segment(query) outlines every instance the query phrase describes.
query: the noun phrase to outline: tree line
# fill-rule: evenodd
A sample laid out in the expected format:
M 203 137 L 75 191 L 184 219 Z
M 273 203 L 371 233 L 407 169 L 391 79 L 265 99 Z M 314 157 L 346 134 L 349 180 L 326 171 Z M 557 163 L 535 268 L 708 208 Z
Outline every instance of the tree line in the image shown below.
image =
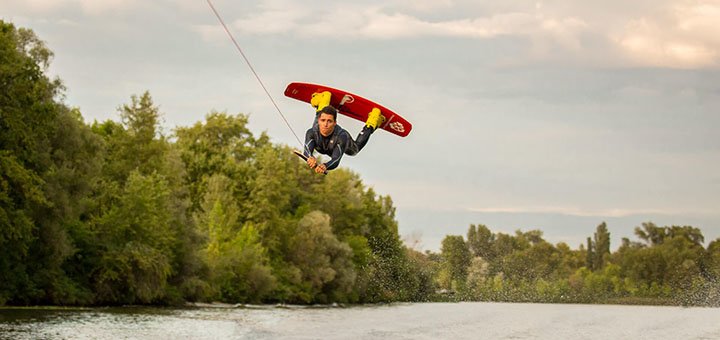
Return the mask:
M 84 123 L 81 112 L 62 103 L 64 87 L 60 79 L 50 79 L 46 72 L 54 53 L 31 31 L 0 20 L 0 250 L 0 305 L 56 304 L 61 305 L 176 304 L 188 301 L 221 301 L 231 303 L 353 303 L 455 299 L 501 301 L 596 302 L 633 298 L 674 303 L 717 304 L 720 269 L 720 241 L 713 241 L 704 249 L 701 231 L 689 226 L 658 227 L 648 222 L 636 231 L 641 242 L 626 241 L 612 254 L 606 227 L 603 223 L 587 244 L 574 251 L 564 243 L 553 245 L 542 239 L 542 232 L 492 233 L 485 225 L 470 226 L 467 236 L 446 236 L 439 253 L 414 251 L 401 242 L 392 200 L 365 186 L 357 174 L 341 168 L 325 176 L 315 176 L 283 145 L 272 144 L 266 134 L 254 135 L 248 128 L 247 115 L 212 111 L 200 122 L 164 134 L 160 126 L 161 115 L 149 92 L 133 96 L 118 108 L 119 121 Z
M 453 299 L 465 300 L 588 303 L 627 303 L 720 306 L 720 238 L 703 247 L 704 237 L 699 229 L 691 226 L 659 226 L 649 221 L 634 229 L 638 242 L 623 238 L 622 243 L 615 252 L 610 252 L 610 235 L 605 222 L 598 225 L 593 236 L 587 238 L 587 244 L 574 251 L 565 243 L 552 244 L 543 239 L 541 230 L 516 231 L 514 235 L 493 232 L 483 225 L 471 225 L 466 236 L 447 236 L 442 242 L 441 254 L 433 255 L 437 264 L 434 276 L 438 285 L 446 291 L 454 293 Z

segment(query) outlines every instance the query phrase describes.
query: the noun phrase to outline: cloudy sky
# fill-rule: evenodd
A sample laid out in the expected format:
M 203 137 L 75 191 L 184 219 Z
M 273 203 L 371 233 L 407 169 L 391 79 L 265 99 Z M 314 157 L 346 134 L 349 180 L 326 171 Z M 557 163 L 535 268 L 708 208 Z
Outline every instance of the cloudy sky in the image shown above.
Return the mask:
M 606 220 L 616 248 L 621 237 L 633 237 L 633 228 L 648 220 L 660 225 L 692 225 L 703 230 L 707 241 L 720 237 L 720 122 L 720 0 L 499 1 L 455 0 L 309 1 L 271 0 L 245 1 L 212 0 L 295 131 L 302 136 L 314 113 L 307 105 L 282 96 L 285 86 L 292 81 L 322 83 L 371 98 L 394 110 L 413 123 L 413 132 L 404 139 L 388 133 L 377 133 L 358 157 L 345 157 L 342 165 L 359 173 L 367 185 L 394 199 L 401 234 L 421 249 L 437 250 L 445 234 L 465 235 L 469 224 L 484 224 L 496 231 L 542 229 L 547 240 L 577 246 Z M 67 84 L 66 103 L 80 108 L 86 121 L 118 119 L 117 108 L 148 89 L 163 113 L 165 132 L 200 121 L 211 110 L 250 114 L 250 126 L 256 134 L 266 131 L 276 143 L 298 144 L 217 21 L 206 0 L 3 0 L 0 4 L 0 18 L 34 30 L 56 54 L 50 71 Z M 340 117 L 338 123 L 355 134 L 362 123 Z

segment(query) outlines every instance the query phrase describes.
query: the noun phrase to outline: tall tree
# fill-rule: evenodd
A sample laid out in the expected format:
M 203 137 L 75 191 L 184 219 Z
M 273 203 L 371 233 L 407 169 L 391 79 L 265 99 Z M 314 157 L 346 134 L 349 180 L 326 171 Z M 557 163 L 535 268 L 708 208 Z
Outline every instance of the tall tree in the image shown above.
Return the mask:
M 150 94 L 147 90 L 141 96 L 131 95 L 131 104 L 123 104 L 118 109 L 122 123 L 122 127 L 113 127 L 111 123 L 104 123 L 111 128 L 104 128 L 102 132 L 107 133 L 105 137 L 109 145 L 109 153 L 106 168 L 110 179 L 122 185 L 132 171 L 136 170 L 145 176 L 155 172 L 164 174 L 168 173 L 166 159 L 169 146 L 161 132 L 160 121 L 160 113 L 158 107 L 154 104 Z
M 492 250 L 492 245 L 495 238 L 493 233 L 484 225 L 480 224 L 481 225 L 471 225 L 468 231 L 467 238 L 468 245 L 474 256 L 482 257 L 486 261 L 494 261 L 495 255 Z
M 635 233 L 638 237 L 644 241 L 650 246 L 658 245 L 662 243 L 666 237 L 666 229 L 658 226 L 651 222 L 644 222 L 641 227 L 635 227 Z
M 4 249 L 0 257 L 0 271 L 8 276 L 0 282 L 0 303 L 10 299 L 18 303 L 77 303 L 78 295 L 71 292 L 79 289 L 63 270 L 64 262 L 76 251 L 70 229 L 83 228 L 82 216 L 86 211 L 88 189 L 93 183 L 92 175 L 99 167 L 96 155 L 101 145 L 82 123 L 79 113 L 64 106 L 56 100 L 62 93 L 63 87 L 59 79 L 51 80 L 45 75 L 53 54 L 31 30 L 20 28 L 0 20 L 0 248 Z
M 443 261 L 445 267 L 448 271 L 452 280 L 460 284 L 464 283 L 466 279 L 471 260 L 471 254 L 462 236 L 458 236 L 448 235 L 443 239 L 441 247 L 441 254 Z
M 586 243 L 587 244 L 586 257 L 585 265 L 588 269 L 592 270 L 596 268 L 594 268 L 595 263 L 594 258 L 595 260 L 595 252 L 594 245 L 592 239 L 588 236 Z
M 604 222 L 598 225 L 594 236 L 592 258 L 592 269 L 599 270 L 603 268 L 610 253 L 610 234 L 607 229 L 606 223 Z
M 177 143 L 181 157 L 186 169 L 186 182 L 189 188 L 191 201 L 191 211 L 198 211 L 207 186 L 207 181 L 214 174 L 222 174 L 241 185 L 236 186 L 236 192 L 233 193 L 240 202 L 248 199 L 250 187 L 247 183 L 251 177 L 252 160 L 255 154 L 255 147 L 268 144 L 268 137 L 264 134 L 258 139 L 254 138 L 247 126 L 248 120 L 247 116 L 241 114 L 233 115 L 217 112 L 212 112 L 205 116 L 205 123 L 199 122 L 190 127 L 181 127 L 176 129 Z

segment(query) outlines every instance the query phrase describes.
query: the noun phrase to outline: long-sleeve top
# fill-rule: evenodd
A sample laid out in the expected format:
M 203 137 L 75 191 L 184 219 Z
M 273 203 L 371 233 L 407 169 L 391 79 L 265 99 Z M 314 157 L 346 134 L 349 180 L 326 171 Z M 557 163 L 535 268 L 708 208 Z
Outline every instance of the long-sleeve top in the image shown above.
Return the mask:
M 304 153 L 306 157 L 311 157 L 314 151 L 330 156 L 332 158 L 324 164 L 327 170 L 335 169 L 339 164 L 342 157 L 350 145 L 352 138 L 346 130 L 337 125 L 336 124 L 332 134 L 326 137 L 321 134 L 318 127 L 316 126 L 307 130 L 305 140 Z

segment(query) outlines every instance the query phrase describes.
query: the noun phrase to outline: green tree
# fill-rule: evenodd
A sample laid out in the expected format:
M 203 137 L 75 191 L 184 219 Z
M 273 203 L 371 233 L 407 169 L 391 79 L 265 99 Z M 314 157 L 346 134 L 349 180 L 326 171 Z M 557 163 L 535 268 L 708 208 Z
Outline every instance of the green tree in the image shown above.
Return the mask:
M 169 189 L 163 177 L 156 174 L 146 176 L 134 170 L 129 177 L 122 194 L 119 198 L 117 204 L 112 206 L 98 221 L 98 233 L 102 251 L 99 266 L 95 275 L 95 288 L 99 302 L 110 303 L 150 303 L 164 296 L 168 278 L 172 273 L 172 252 L 171 248 L 175 238 L 171 225 L 170 208 L 168 204 Z
M 641 227 L 635 227 L 635 234 L 649 245 L 652 246 L 662 244 L 667 235 L 666 236 L 667 228 L 657 227 L 654 223 L 650 222 L 644 222 Z
M 462 236 L 456 236 L 448 235 L 443 240 L 441 246 L 441 255 L 443 260 L 444 266 L 448 272 L 452 280 L 458 284 L 463 285 L 466 279 L 471 260 L 471 254 Z
M 705 257 L 704 255 L 705 262 L 704 269 L 705 267 L 706 274 L 710 280 L 716 282 L 720 283 L 720 238 L 719 238 L 711 242 L 710 243 L 707 248 Z
M 247 224 L 230 240 L 221 244 L 218 250 L 218 255 L 211 264 L 211 276 L 214 288 L 219 290 L 219 296 L 222 301 L 233 302 L 250 302 L 259 303 L 269 296 L 275 287 L 276 280 L 272 273 L 266 250 L 261 243 L 259 234 L 252 224 Z
M 161 115 L 150 94 L 146 92 L 140 96 L 131 95 L 131 103 L 122 105 L 118 109 L 122 124 L 109 121 L 93 124 L 93 130 L 105 140 L 107 148 L 102 178 L 96 190 L 96 207 L 93 215 L 99 218 L 117 206 L 130 175 L 136 173 L 145 176 L 157 176 L 164 181 L 167 189 L 168 227 L 173 237 L 168 256 L 172 267 L 171 274 L 167 281 L 168 285 L 167 293 L 163 297 L 168 302 L 181 303 L 183 292 L 190 293 L 194 288 L 183 283 L 187 278 L 197 282 L 200 268 L 200 262 L 192 248 L 197 240 L 192 220 L 187 212 L 190 203 L 188 192 L 184 185 L 185 171 L 178 149 L 171 145 L 161 131 L 160 123 Z
M 320 182 L 314 184 L 312 188 L 313 198 L 311 203 L 313 207 L 318 207 L 324 212 L 331 216 L 333 220 L 334 233 L 342 238 L 346 237 L 350 235 L 358 234 L 367 236 L 383 230 L 385 225 L 381 223 L 376 225 L 379 227 L 375 232 L 368 230 L 371 226 L 373 221 L 369 221 L 369 217 L 364 214 L 371 211 L 366 208 L 365 204 L 375 204 L 374 199 L 367 202 L 364 198 L 365 192 L 362 182 L 357 174 L 343 169 L 339 169 L 332 172 Z
M 636 228 L 636 233 L 640 239 L 645 240 L 645 244 L 624 241 L 617 253 L 616 257 L 624 275 L 635 281 L 649 286 L 654 285 L 672 288 L 679 290 L 686 289 L 692 285 L 693 279 L 700 276 L 702 268 L 702 259 L 705 254 L 705 250 L 699 243 L 703 238 L 699 230 L 692 227 L 659 227 L 650 222 L 642 223 L 642 228 Z
M 51 164 L 43 173 L 45 195 L 50 205 L 37 207 L 34 218 L 37 228 L 37 238 L 31 248 L 31 258 L 33 279 L 41 293 L 33 303 L 71 304 L 88 303 L 92 302 L 92 295 L 88 278 L 90 274 L 83 258 L 88 253 L 84 250 L 93 242 L 89 216 L 94 206 L 92 194 L 97 186 L 102 165 L 102 155 L 104 151 L 104 143 L 83 122 L 79 110 L 59 109 L 56 124 L 50 136 Z
M 556 279 L 564 279 L 569 277 L 573 273 L 580 268 L 585 264 L 584 256 L 581 250 L 573 250 L 565 243 L 561 242 L 556 245 L 557 252 L 559 259 L 559 266 L 556 273 Z
M 346 302 L 352 291 L 356 277 L 356 273 L 352 265 L 352 249 L 346 244 L 339 241 L 332 232 L 329 215 L 314 210 L 300 220 L 296 235 L 291 241 L 289 252 L 289 261 L 299 268 L 302 276 L 303 290 L 298 298 L 303 302 L 312 302 L 327 303 L 333 301 Z
M 45 75 L 53 54 L 31 30 L 19 28 L 0 20 L 0 248 L 4 249 L 0 257 L 0 272 L 8 275 L 0 283 L 0 305 L 8 300 L 18 303 L 76 303 L 88 301 L 87 293 L 79 283 L 85 276 L 77 273 L 67 261 L 77 252 L 74 239 L 75 231 L 86 229 L 85 221 L 90 191 L 100 164 L 95 155 L 103 149 L 101 143 L 85 126 L 78 111 L 69 109 L 55 99 L 61 96 L 63 87 L 59 79 L 51 80 Z
M 590 250 L 590 245 L 592 242 L 592 251 L 588 251 L 591 266 L 587 267 L 593 270 L 599 270 L 603 268 L 610 254 L 610 234 L 607 229 L 606 223 L 604 222 L 598 225 L 592 241 L 588 238 L 588 250 Z
M 160 129 L 160 113 L 158 107 L 154 104 L 150 93 L 146 91 L 141 96 L 131 95 L 131 104 L 123 104 L 118 109 L 122 124 L 121 126 L 109 122 L 95 127 L 96 131 L 103 133 L 108 143 L 108 160 L 106 166 L 106 172 L 110 180 L 123 184 L 131 172 L 135 170 L 146 176 L 154 172 L 168 174 L 166 158 L 169 149 L 169 145 L 162 134 Z
M 408 262 L 405 288 L 408 292 L 407 300 L 412 301 L 429 301 L 430 297 L 435 293 L 436 287 L 433 280 L 433 276 L 435 269 L 433 262 L 424 254 L 408 248 L 406 251 Z
M 586 253 L 586 258 L 585 265 L 587 269 L 591 270 L 595 269 L 594 267 L 595 263 L 594 259 L 596 258 L 595 253 L 595 246 L 593 243 L 592 238 L 588 237 L 586 242 L 587 246 Z
M 234 199 L 232 194 L 235 183 L 224 175 L 220 174 L 216 174 L 208 179 L 208 187 L 200 210 L 193 215 L 200 234 L 204 238 L 206 246 L 204 251 L 208 258 L 214 258 L 219 256 L 221 245 L 229 241 L 241 228 L 240 215 L 240 211 Z
M 0 281 L 0 306 L 9 300 L 20 298 L 23 287 L 32 288 L 25 261 L 31 243 L 34 239 L 33 230 L 35 226 L 28 211 L 33 205 L 46 203 L 40 188 L 41 179 L 31 171 L 24 168 L 11 153 L 3 149 L 0 153 L 0 246 L 4 250 L 0 255 L 0 270 L 5 278 Z
M 535 281 L 539 279 L 549 279 L 556 271 L 560 265 L 560 260 L 557 249 L 547 242 L 543 241 L 528 248 L 514 252 L 503 259 L 501 265 L 502 271 L 509 280 L 517 282 L 522 281 Z
M 501 258 L 505 256 L 510 254 L 518 248 L 517 242 L 513 236 L 507 234 L 501 233 L 495 233 L 495 240 L 493 243 L 492 252 L 495 256 L 496 259 Z
M 229 302 L 259 302 L 266 298 L 274 288 L 276 280 L 272 274 L 266 248 L 262 245 L 258 231 L 252 223 L 247 223 L 243 226 L 240 221 L 241 214 L 232 194 L 235 183 L 222 174 L 214 174 L 208 181 L 208 187 L 200 210 L 196 212 L 195 217 L 196 224 L 205 242 L 205 247 L 202 252 L 207 265 L 213 298 Z
M 255 139 L 247 126 L 248 120 L 247 116 L 239 114 L 234 116 L 218 112 L 212 112 L 205 116 L 205 123 L 198 122 L 191 127 L 180 127 L 176 129 L 177 143 L 181 158 L 186 168 L 186 175 L 185 182 L 188 186 L 191 199 L 191 211 L 195 211 L 199 208 L 207 186 L 207 181 L 213 174 L 222 174 L 238 183 L 233 194 L 239 202 L 249 198 L 250 185 L 246 185 L 251 177 L 251 169 L 256 147 L 268 144 L 268 137 L 263 134 L 259 139 Z
M 481 257 L 487 261 L 491 261 L 495 259 L 492 246 L 495 238 L 494 234 L 484 225 L 480 224 L 481 225 L 471 225 L 467 233 L 468 245 L 474 256 L 478 256 Z

